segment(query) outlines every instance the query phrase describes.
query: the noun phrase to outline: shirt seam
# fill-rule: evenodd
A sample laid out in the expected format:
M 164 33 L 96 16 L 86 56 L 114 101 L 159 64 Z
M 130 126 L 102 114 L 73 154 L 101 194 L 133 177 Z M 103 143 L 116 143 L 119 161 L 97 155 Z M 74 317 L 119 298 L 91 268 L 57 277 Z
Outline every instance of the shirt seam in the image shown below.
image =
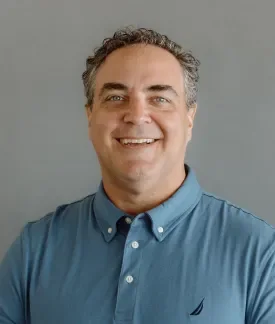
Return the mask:
M 229 206 L 233 207 L 238 210 L 240 210 L 246 214 L 247 215 L 251 216 L 256 219 L 263 222 L 275 231 L 275 227 L 271 224 L 257 216 L 253 214 L 253 213 L 246 210 L 225 199 L 219 198 L 211 194 L 204 192 L 203 191 L 203 195 L 207 196 L 208 197 L 213 198 L 218 201 L 223 202 L 224 202 Z
M 33 224 L 39 223 L 40 221 L 44 221 L 52 218 L 54 214 L 58 213 L 61 208 L 65 209 L 73 205 L 83 201 L 89 197 L 94 198 L 95 194 L 95 193 L 91 194 L 90 194 L 82 198 L 75 201 L 58 205 L 55 209 L 50 212 L 47 213 L 43 216 L 38 219 L 29 221 L 28 220 L 27 225 L 30 224 L 30 225 Z

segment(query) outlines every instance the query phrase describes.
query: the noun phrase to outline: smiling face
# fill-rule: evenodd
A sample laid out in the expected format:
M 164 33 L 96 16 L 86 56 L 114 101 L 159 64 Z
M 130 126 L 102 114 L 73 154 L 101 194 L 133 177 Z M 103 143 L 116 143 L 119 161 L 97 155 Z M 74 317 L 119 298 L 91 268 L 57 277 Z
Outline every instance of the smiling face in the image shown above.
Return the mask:
M 118 49 L 111 53 L 100 67 L 96 75 L 93 107 L 87 107 L 86 111 L 89 124 L 89 135 L 98 157 L 102 173 L 102 178 L 113 183 L 125 182 L 132 184 L 147 181 L 157 184 L 162 184 L 168 179 L 177 181 L 184 173 L 184 160 L 187 144 L 191 137 L 194 117 L 196 110 L 196 106 L 188 110 L 185 103 L 184 80 L 182 69 L 175 57 L 167 51 L 155 46 L 138 44 Z M 135 144 L 131 145 L 127 139 L 155 139 L 154 143 Z

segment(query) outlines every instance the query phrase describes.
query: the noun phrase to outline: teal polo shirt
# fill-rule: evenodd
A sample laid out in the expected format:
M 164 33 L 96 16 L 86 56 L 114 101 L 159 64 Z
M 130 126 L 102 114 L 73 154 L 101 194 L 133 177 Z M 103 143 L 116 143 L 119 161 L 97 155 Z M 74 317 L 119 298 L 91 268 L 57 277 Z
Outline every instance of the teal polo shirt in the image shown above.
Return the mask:
M 275 229 L 264 221 L 227 201 L 202 190 L 191 167 L 185 165 L 187 176 L 181 187 L 164 203 L 135 217 L 125 214 L 108 199 L 101 182 L 97 192 L 75 202 L 62 205 L 39 220 L 27 223 L 4 257 L 0 269 L 0 324 L 62 324 L 188 324 L 275 324 Z

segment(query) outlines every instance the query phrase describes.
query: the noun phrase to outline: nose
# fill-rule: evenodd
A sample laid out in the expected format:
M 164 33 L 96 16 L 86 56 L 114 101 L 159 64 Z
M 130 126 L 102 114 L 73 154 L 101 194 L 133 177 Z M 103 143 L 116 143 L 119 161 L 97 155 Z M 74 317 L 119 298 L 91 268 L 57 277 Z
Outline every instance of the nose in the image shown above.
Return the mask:
M 131 98 L 131 99 L 125 113 L 124 118 L 124 122 L 127 123 L 131 123 L 137 125 L 139 125 L 145 123 L 149 123 L 151 122 L 151 118 L 149 112 L 148 106 L 145 100 L 141 98 Z

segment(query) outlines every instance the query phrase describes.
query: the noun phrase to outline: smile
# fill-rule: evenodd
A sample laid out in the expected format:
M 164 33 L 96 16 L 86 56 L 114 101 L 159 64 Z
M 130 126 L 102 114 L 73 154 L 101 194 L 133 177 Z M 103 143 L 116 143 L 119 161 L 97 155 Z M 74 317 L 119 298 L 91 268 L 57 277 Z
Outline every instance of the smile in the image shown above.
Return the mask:
M 155 142 L 155 139 L 147 138 L 149 139 L 143 138 L 145 139 L 126 139 L 122 138 L 124 139 L 119 139 L 120 143 L 125 145 L 130 144 L 145 144 L 143 143 L 149 144 Z
M 158 139 L 146 138 L 139 139 L 135 139 L 119 138 L 121 139 L 116 139 L 123 147 L 127 148 L 131 148 L 135 147 L 136 148 L 150 146 L 158 141 Z

